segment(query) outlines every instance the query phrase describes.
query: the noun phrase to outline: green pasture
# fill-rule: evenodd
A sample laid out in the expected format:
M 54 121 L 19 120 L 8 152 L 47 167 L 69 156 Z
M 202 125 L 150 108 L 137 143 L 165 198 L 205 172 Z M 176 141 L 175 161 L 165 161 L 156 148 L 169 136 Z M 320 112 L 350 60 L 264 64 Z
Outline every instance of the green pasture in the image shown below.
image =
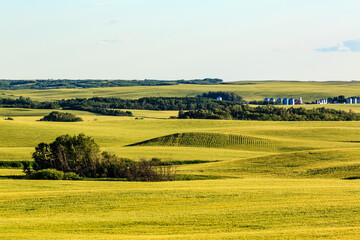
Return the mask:
M 29 161 L 35 146 L 41 142 L 52 142 L 58 135 L 83 133 L 94 138 L 102 150 L 113 152 L 119 156 L 138 160 L 142 158 L 160 158 L 166 161 L 204 161 L 204 163 L 176 165 L 178 174 L 194 177 L 205 176 L 216 180 L 157 182 L 89 181 L 48 181 L 15 179 L 23 174 L 21 169 L 0 169 L 0 239 L 356 239 L 360 233 L 360 180 L 356 180 L 360 175 L 360 122 L 276 122 L 215 120 L 188 120 L 166 119 L 177 112 L 133 111 L 134 117 L 103 116 L 82 111 L 69 111 L 83 118 L 83 122 L 69 123 L 36 121 L 52 110 L 16 109 L 0 109 L 0 161 Z M 270 148 L 264 147 L 254 149 L 251 144 L 258 144 L 257 139 L 275 146 Z M 140 144 L 133 146 L 125 146 L 147 141 L 155 138 L 150 145 Z M 234 144 L 229 147 L 221 142 L 226 140 Z M 170 135 L 184 138 L 165 138 Z M 13 121 L 3 119 L 12 116 Z
M 186 84 L 163 86 L 146 86 L 126 87 L 104 88 L 74 89 L 69 89 L 23 90 L 0 90 L 0 97 L 9 97 L 16 98 L 20 96 L 30 97 L 35 100 L 55 100 L 73 98 L 108 97 L 118 97 L 122 98 L 135 99 L 143 97 L 174 97 L 195 96 L 204 92 L 213 91 L 229 91 L 234 92 L 242 96 L 247 100 L 262 100 L 266 97 L 272 97 L 276 98 L 281 97 L 302 97 L 304 101 L 312 101 L 321 98 L 325 98 L 342 95 L 349 96 L 358 96 L 360 91 L 360 82 L 312 82 L 306 81 L 302 82 L 290 81 L 253 81 L 251 82 L 235 82 L 219 85 L 190 85 Z

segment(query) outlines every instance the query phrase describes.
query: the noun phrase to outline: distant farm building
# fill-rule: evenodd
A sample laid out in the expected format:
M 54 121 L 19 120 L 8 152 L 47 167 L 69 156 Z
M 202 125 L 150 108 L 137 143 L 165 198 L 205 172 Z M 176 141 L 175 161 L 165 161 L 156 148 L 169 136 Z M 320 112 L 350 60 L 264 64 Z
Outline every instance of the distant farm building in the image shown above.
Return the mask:
M 287 105 L 295 105 L 295 101 L 294 98 L 290 98 L 289 100 L 289 104 Z
M 328 99 L 319 99 L 321 100 L 316 100 L 315 103 L 318 104 L 328 104 Z
M 223 100 L 221 96 L 219 96 L 215 99 L 221 101 Z
M 274 98 L 265 98 L 264 101 L 265 104 L 269 104 L 286 105 L 294 105 L 303 104 L 302 98 L 300 96 L 298 99 L 290 98 L 291 99 L 285 98 L 280 98 L 282 97 L 276 99 Z
M 346 103 L 349 104 L 356 104 L 360 103 L 360 98 L 356 97 L 350 97 L 346 99 Z

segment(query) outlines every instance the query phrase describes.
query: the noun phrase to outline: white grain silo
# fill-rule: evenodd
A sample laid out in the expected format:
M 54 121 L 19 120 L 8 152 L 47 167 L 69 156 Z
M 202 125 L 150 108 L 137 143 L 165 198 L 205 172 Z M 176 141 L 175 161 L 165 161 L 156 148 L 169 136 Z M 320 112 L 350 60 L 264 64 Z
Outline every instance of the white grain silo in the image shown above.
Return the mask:
M 284 98 L 283 101 L 283 105 L 289 105 L 289 101 L 288 98 Z
M 295 105 L 295 101 L 294 98 L 290 98 L 289 101 L 289 105 Z

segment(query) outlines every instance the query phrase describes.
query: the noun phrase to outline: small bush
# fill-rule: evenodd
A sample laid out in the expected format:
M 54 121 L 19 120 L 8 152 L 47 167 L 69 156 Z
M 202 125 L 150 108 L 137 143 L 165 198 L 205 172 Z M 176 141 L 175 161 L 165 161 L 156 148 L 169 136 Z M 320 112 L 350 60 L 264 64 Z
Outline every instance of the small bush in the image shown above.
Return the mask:
M 64 176 L 64 172 L 53 169 L 45 169 L 41 170 L 31 173 L 29 177 L 31 179 L 51 180 L 62 180 Z
M 30 166 L 32 165 L 32 161 L 0 161 L 0 168 L 23 168 L 24 165 L 30 165 Z
M 76 122 L 83 121 L 83 119 L 79 117 L 76 117 L 74 114 L 70 113 L 64 113 L 56 111 L 54 111 L 49 114 L 49 115 L 43 117 L 40 121 L 47 121 L 64 122 Z
M 8 117 L 3 120 L 15 120 L 11 117 Z
M 82 180 L 82 178 L 77 174 L 73 172 L 66 172 L 68 173 L 64 173 L 63 180 Z

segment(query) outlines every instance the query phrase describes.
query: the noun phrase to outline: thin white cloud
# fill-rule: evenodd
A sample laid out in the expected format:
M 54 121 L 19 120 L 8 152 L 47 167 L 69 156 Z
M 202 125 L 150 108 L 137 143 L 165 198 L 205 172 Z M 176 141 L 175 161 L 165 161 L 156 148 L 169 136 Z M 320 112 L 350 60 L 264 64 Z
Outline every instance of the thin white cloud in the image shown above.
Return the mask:
M 360 39 L 355 39 L 357 40 L 350 40 L 344 41 L 335 46 L 328 47 L 315 49 L 315 51 L 322 52 L 360 52 Z
M 102 7 L 105 5 L 102 3 L 91 3 L 93 4 L 89 4 L 85 7 L 92 8 L 97 8 Z
M 123 20 L 119 18 L 113 18 L 115 19 L 111 19 L 109 22 L 109 24 L 113 25 L 116 24 L 123 22 Z
M 274 48 L 273 51 L 276 52 L 286 52 L 287 50 L 287 48 L 285 47 L 282 47 L 278 48 Z
M 127 39 L 123 38 L 122 39 L 118 38 L 120 39 L 105 39 L 98 42 L 98 44 L 103 45 L 119 44 L 120 43 L 131 42 L 131 39 Z

